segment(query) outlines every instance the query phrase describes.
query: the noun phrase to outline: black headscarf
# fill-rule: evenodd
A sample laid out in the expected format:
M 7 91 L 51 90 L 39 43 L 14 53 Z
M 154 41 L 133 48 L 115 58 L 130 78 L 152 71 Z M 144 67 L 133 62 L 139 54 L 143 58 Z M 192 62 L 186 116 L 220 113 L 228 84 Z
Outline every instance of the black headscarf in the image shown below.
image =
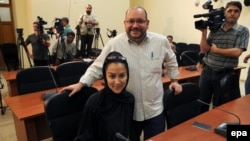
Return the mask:
M 107 68 L 110 63 L 120 63 L 124 64 L 127 71 L 127 83 L 129 78 L 129 71 L 128 64 L 125 57 L 124 57 L 118 52 L 110 52 L 107 56 L 104 62 L 103 67 L 103 74 L 105 85 L 104 89 L 93 95 L 89 99 L 85 106 L 83 118 L 83 122 L 80 130 L 78 134 L 77 141 L 121 141 L 114 134 L 119 133 L 126 137 L 129 137 L 129 132 L 130 124 L 132 120 L 134 105 L 134 98 L 132 94 L 126 91 L 126 86 L 119 94 L 115 93 L 108 87 L 107 83 L 106 72 Z

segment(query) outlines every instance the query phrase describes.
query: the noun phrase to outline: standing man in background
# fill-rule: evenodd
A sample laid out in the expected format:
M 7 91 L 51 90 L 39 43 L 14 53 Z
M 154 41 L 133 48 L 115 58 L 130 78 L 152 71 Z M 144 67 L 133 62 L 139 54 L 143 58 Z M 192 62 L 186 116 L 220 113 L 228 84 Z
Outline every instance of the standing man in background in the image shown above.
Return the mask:
M 205 52 L 204 63 L 204 68 L 201 74 L 199 83 L 200 87 L 200 99 L 205 102 L 210 103 L 213 99 L 213 105 L 218 106 L 226 102 L 227 102 L 225 98 L 223 93 L 221 93 L 222 89 L 220 83 L 222 79 L 231 73 L 234 72 L 234 68 L 238 66 L 239 57 L 244 50 L 245 52 L 248 46 L 249 34 L 249 30 L 244 26 L 238 24 L 237 22 L 239 18 L 241 13 L 242 7 L 241 3 L 238 1 L 231 1 L 227 3 L 224 11 L 225 21 L 218 30 L 210 31 L 207 39 L 207 29 L 200 29 L 202 34 L 201 39 L 200 46 L 201 52 Z M 239 85 L 232 90 L 235 91 L 227 95 L 235 95 L 235 92 L 240 93 Z M 206 105 L 202 106 L 202 111 L 206 111 L 210 108 Z M 239 82 L 231 82 L 236 85 Z
M 91 55 L 91 50 L 94 36 L 95 32 L 95 27 L 99 24 L 95 16 L 91 13 L 92 11 L 92 5 L 88 4 L 86 7 L 86 12 L 82 15 L 81 15 L 79 19 L 77 27 L 78 26 L 80 26 L 81 38 L 80 56 L 85 57 L 90 57 Z
M 49 59 L 49 49 L 48 49 L 50 45 L 50 37 L 42 31 L 41 30 L 38 22 L 33 22 L 33 27 L 34 33 L 29 35 L 26 40 L 25 43 L 25 47 L 28 53 L 28 56 L 33 59 L 34 65 L 35 66 L 47 66 L 50 64 Z M 28 45 L 31 44 L 32 48 L 32 55 L 27 48 L 27 44 Z

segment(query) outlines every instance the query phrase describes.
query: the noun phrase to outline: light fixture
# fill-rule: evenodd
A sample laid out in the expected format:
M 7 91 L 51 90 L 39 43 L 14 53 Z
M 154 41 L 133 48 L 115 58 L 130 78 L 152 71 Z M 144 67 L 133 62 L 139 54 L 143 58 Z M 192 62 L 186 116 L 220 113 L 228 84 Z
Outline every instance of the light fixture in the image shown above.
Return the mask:
M 195 6 L 198 6 L 200 1 L 201 0 L 195 0 L 194 2 Z

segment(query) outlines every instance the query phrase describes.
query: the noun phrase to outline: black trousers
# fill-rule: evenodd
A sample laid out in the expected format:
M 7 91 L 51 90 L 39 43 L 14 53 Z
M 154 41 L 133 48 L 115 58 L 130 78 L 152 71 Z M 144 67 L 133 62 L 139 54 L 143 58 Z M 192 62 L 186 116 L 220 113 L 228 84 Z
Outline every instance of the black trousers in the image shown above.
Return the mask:
M 80 52 L 80 56 L 84 57 L 88 57 L 91 56 L 91 51 L 94 35 L 91 35 L 87 34 L 85 35 L 81 35 L 81 45 Z

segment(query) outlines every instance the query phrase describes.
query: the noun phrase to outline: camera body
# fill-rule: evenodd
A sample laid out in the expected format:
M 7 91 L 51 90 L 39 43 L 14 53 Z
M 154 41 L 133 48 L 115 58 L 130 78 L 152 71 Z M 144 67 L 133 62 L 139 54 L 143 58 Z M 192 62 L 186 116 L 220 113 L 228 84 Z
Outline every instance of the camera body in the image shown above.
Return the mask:
M 213 9 L 213 6 L 211 4 L 211 0 L 209 3 L 205 3 L 203 6 L 204 9 L 209 9 L 209 13 L 202 14 L 198 14 L 193 16 L 195 18 L 205 17 L 207 18 L 206 22 L 205 20 L 201 20 L 195 21 L 195 28 L 198 29 L 206 29 L 208 26 L 211 31 L 213 31 L 218 30 L 224 22 L 225 21 L 224 12 L 224 7 L 219 8 L 217 9 Z
M 40 33 L 43 33 L 44 29 L 43 25 L 46 25 L 47 23 L 48 22 L 44 21 L 42 17 L 38 16 L 37 15 L 38 28 Z
M 52 36 L 54 34 L 54 30 L 53 32 L 54 28 L 58 34 L 59 33 L 60 36 L 63 35 L 64 31 L 64 27 L 63 24 L 62 19 L 58 18 L 55 18 L 53 27 L 48 28 L 47 30 L 49 30 L 46 32 Z

